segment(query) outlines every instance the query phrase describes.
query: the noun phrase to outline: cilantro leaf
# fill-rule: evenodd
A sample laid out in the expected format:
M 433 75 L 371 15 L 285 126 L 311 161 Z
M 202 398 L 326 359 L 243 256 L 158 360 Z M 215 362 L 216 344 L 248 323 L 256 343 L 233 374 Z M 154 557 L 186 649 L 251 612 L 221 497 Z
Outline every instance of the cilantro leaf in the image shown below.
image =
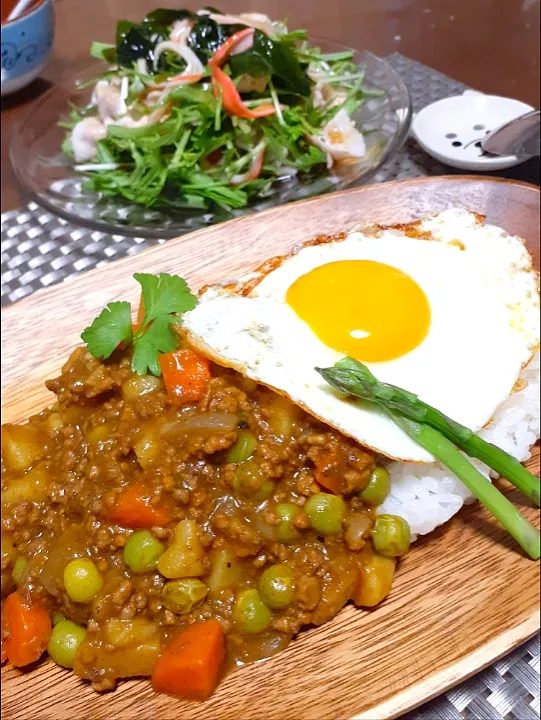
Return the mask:
M 156 320 L 162 316 L 174 313 L 182 313 L 194 308 L 197 303 L 197 299 L 190 291 L 185 280 L 178 276 L 173 276 L 163 272 L 159 276 L 143 273 L 136 273 L 133 278 L 141 285 L 145 314 L 144 323 L 146 324 Z
M 128 344 L 132 339 L 132 329 L 131 306 L 129 302 L 122 302 L 111 302 L 107 306 L 93 322 L 90 326 L 85 329 L 81 335 L 82 340 L 86 343 L 91 354 L 96 358 L 107 359 L 122 342 Z
M 155 376 L 161 376 L 161 369 L 158 360 L 160 354 L 173 351 L 178 348 L 178 337 L 171 326 L 178 319 L 165 315 L 161 315 L 153 321 L 151 325 L 146 330 L 136 341 L 132 362 L 132 370 L 140 375 L 146 374 L 148 369 Z

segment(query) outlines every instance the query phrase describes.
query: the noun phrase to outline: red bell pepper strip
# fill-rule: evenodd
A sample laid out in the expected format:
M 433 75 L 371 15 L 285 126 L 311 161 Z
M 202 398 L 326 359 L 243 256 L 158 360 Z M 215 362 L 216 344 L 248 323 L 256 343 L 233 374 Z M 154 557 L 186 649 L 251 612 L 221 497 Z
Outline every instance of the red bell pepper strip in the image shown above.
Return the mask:
M 273 104 L 262 105 L 252 110 L 245 105 L 233 81 L 221 68 L 225 63 L 236 46 L 251 34 L 253 36 L 254 28 L 247 28 L 234 34 L 221 45 L 209 63 L 211 67 L 213 92 L 216 98 L 222 96 L 224 110 L 229 114 L 248 119 L 255 119 L 275 114 L 276 110 Z
M 215 97 L 222 96 L 224 110 L 229 114 L 248 119 L 255 119 L 275 114 L 276 111 L 274 105 L 270 104 L 262 105 L 253 109 L 249 109 L 243 102 L 240 95 L 231 78 L 225 72 L 215 65 L 212 65 L 212 84 Z
M 254 28 L 246 28 L 246 29 L 236 32 L 225 41 L 218 49 L 211 60 L 209 62 L 210 65 L 215 65 L 219 67 L 223 66 L 229 57 L 234 48 L 242 41 L 250 35 L 253 39 L 254 32 Z

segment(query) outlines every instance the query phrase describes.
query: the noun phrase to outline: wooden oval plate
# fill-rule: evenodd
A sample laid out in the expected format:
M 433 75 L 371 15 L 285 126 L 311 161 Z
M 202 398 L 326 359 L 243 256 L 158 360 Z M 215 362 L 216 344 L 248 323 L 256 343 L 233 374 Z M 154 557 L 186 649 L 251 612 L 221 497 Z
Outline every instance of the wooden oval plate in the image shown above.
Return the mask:
M 3 718 L 123 720 L 141 719 L 182 720 L 382 720 L 396 717 L 435 696 L 489 664 L 534 634 L 539 628 L 539 564 L 524 557 L 506 533 L 477 504 L 464 509 L 444 527 L 416 543 L 401 564 L 392 593 L 381 606 L 370 612 L 348 606 L 326 625 L 302 632 L 286 651 L 269 660 L 242 669 L 227 677 L 209 702 L 191 705 L 153 692 L 147 680 L 121 682 L 114 693 L 99 695 L 69 672 L 46 660 L 28 673 L 3 668 Z M 539 190 L 533 186 L 479 177 L 440 177 L 370 186 L 284 206 L 196 232 L 82 275 L 16 303 L 3 312 L 3 422 L 21 421 L 52 401 L 43 381 L 56 376 L 84 327 L 112 300 L 127 299 L 137 302 L 137 285 L 131 277 L 134 272 L 169 272 L 183 275 L 193 288 L 247 271 L 262 261 L 310 238 L 372 223 L 402 223 L 456 205 L 487 215 L 487 220 L 525 238 L 539 268 Z M 525 506 L 526 516 L 539 525 L 539 511 Z M 539 472 L 539 447 L 529 464 L 532 471 Z M 517 493 L 509 492 L 513 501 L 520 503 Z

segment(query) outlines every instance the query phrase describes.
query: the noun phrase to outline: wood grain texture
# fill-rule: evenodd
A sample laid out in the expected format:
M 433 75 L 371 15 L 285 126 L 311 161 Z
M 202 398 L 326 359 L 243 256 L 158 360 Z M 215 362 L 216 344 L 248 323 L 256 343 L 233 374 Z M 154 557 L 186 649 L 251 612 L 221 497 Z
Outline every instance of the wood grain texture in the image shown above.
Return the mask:
M 269 660 L 237 671 L 224 680 L 214 697 L 203 705 L 188 704 L 153 693 L 147 680 L 122 682 L 114 693 L 96 695 L 89 686 L 47 660 L 27 673 L 3 668 L 3 715 L 6 719 L 79 720 L 174 720 L 338 720 L 355 717 L 359 720 L 382 720 L 396 717 L 482 668 L 535 633 L 539 626 L 539 566 L 522 555 L 504 531 L 476 504 L 461 511 L 449 524 L 417 542 L 401 564 L 392 593 L 382 606 L 370 612 L 348 606 L 329 624 L 303 632 L 287 650 Z M 2 362 L 3 422 L 20 421 L 53 400 L 42 382 L 56 374 L 84 328 L 107 302 L 118 299 L 137 300 L 137 287 L 131 276 L 135 271 L 181 273 L 193 287 L 244 272 L 265 259 L 317 235 L 331 233 L 372 222 L 404 222 L 455 205 L 488 215 L 488 220 L 524 237 L 539 266 L 539 191 L 534 187 L 489 179 L 456 177 L 427 179 L 362 188 L 271 210 L 191 234 L 31 296 L 2 312 L 3 352 Z M 539 525 L 539 511 L 524 506 L 525 515 Z M 539 451 L 536 447 L 529 467 L 539 473 Z M 512 500 L 523 507 L 517 493 L 509 492 Z

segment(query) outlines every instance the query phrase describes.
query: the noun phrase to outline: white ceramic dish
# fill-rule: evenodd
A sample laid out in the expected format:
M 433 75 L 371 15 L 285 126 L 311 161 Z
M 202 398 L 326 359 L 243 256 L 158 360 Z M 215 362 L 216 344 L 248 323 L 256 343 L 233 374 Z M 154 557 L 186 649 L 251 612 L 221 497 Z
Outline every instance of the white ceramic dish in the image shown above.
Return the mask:
M 481 147 L 481 141 L 485 135 L 514 119 L 532 110 L 531 106 L 517 100 L 484 94 L 468 90 L 461 95 L 443 99 L 429 105 L 415 116 L 412 125 L 413 135 L 423 150 L 441 162 L 452 167 L 474 171 L 490 172 L 511 167 L 524 161 L 514 156 L 498 157 L 485 154 Z

